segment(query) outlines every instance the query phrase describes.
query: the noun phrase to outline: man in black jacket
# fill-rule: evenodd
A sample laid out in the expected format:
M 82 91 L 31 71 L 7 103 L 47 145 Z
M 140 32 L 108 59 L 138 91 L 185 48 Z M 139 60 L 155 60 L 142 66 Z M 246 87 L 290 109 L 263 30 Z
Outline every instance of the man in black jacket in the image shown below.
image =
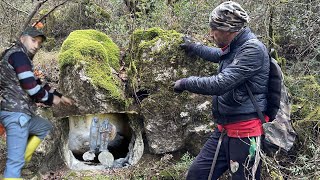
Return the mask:
M 187 179 L 207 179 L 212 176 L 212 179 L 217 179 L 228 169 L 231 171 L 232 179 L 244 179 L 251 178 L 260 179 L 260 158 L 259 154 L 260 144 L 260 137 L 263 133 L 262 125 L 254 106 L 247 92 L 245 84 L 247 84 L 251 90 L 261 111 L 266 111 L 267 105 L 268 82 L 270 61 L 267 49 L 245 25 L 249 21 L 249 17 L 244 9 L 237 3 L 230 1 L 221 4 L 212 11 L 209 18 L 210 32 L 210 36 L 219 48 L 209 47 L 197 43 L 193 43 L 184 37 L 185 42 L 181 46 L 188 53 L 192 53 L 206 60 L 219 63 L 219 67 L 218 74 L 210 77 L 190 77 L 181 79 L 175 82 L 174 88 L 175 92 L 181 92 L 186 90 L 194 93 L 213 96 L 213 116 L 218 127 L 207 141 L 199 154 L 194 161 L 189 170 Z M 265 120 L 269 121 L 267 115 Z

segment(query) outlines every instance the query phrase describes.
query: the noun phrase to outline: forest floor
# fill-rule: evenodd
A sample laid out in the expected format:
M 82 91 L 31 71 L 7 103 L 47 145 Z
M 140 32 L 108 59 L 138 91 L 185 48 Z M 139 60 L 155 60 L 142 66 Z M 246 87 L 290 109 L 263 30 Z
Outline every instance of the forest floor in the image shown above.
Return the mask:
M 188 153 L 182 155 L 181 153 L 175 154 L 166 154 L 161 156 L 149 154 L 145 153 L 141 159 L 138 164 L 133 166 L 122 168 L 107 169 L 103 171 L 76 171 L 68 169 L 66 166 L 60 168 L 56 170 L 47 172 L 42 174 L 38 173 L 34 174 L 32 171 L 33 167 L 25 166 L 22 171 L 22 175 L 25 179 L 38 180 L 58 180 L 62 179 L 67 180 L 103 180 L 108 179 L 113 180 L 124 179 L 135 179 L 139 180 L 150 179 L 185 179 L 186 172 L 191 163 L 193 159 Z M 2 138 L 0 141 L 0 174 L 3 174 L 5 166 L 6 153 L 5 146 L 5 142 Z

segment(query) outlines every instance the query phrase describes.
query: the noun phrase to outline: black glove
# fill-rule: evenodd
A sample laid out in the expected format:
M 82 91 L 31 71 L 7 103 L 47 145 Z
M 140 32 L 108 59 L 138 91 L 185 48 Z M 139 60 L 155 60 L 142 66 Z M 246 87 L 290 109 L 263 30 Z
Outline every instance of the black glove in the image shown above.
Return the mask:
M 182 93 L 185 89 L 186 91 L 185 87 L 185 83 L 186 79 L 184 78 L 179 80 L 178 79 L 175 83 L 171 84 L 173 85 L 174 92 L 178 93 Z
M 196 45 L 191 38 L 192 37 L 186 36 L 185 36 L 183 37 L 182 38 L 184 42 L 181 44 L 180 45 L 181 48 L 185 50 L 186 54 L 191 57 L 196 55 L 194 54 L 193 50 L 193 47 Z

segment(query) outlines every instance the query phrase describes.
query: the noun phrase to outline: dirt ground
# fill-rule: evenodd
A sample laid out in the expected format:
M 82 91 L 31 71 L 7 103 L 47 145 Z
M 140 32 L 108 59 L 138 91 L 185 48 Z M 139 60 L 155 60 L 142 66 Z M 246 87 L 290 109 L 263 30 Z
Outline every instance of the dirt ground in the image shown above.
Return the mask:
M 147 154 L 147 153 L 143 155 L 140 161 L 137 165 L 124 168 L 112 169 L 107 169 L 103 171 L 75 171 L 68 169 L 65 165 L 58 169 L 44 173 L 35 172 L 31 171 L 36 167 L 32 167 L 28 165 L 25 165 L 22 170 L 22 176 L 24 179 L 41 180 L 59 180 L 63 179 L 72 180 L 77 180 L 106 179 L 148 179 L 154 176 L 161 176 L 159 171 L 166 169 L 171 166 L 180 158 L 181 154 L 165 155 L 164 156 Z M 0 179 L 4 171 L 6 158 L 5 141 L 1 139 L 0 144 Z M 181 174 L 185 174 L 184 172 Z

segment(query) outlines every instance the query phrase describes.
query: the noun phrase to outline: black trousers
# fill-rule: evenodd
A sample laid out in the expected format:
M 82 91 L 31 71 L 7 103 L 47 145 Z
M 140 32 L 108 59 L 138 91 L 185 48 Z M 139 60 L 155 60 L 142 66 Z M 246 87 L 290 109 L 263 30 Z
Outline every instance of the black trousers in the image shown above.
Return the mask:
M 249 155 L 250 142 L 249 138 L 234 138 L 224 135 L 213 174 L 212 179 L 217 179 L 225 172 L 229 169 L 231 173 L 233 180 L 239 180 L 252 179 L 251 169 L 254 163 L 254 158 L 249 159 L 248 155 Z M 210 170 L 219 139 L 221 133 L 216 129 L 207 141 L 198 155 L 193 162 L 191 166 L 188 171 L 187 180 L 207 180 L 209 175 Z M 260 180 L 261 161 L 256 172 L 255 179 Z

